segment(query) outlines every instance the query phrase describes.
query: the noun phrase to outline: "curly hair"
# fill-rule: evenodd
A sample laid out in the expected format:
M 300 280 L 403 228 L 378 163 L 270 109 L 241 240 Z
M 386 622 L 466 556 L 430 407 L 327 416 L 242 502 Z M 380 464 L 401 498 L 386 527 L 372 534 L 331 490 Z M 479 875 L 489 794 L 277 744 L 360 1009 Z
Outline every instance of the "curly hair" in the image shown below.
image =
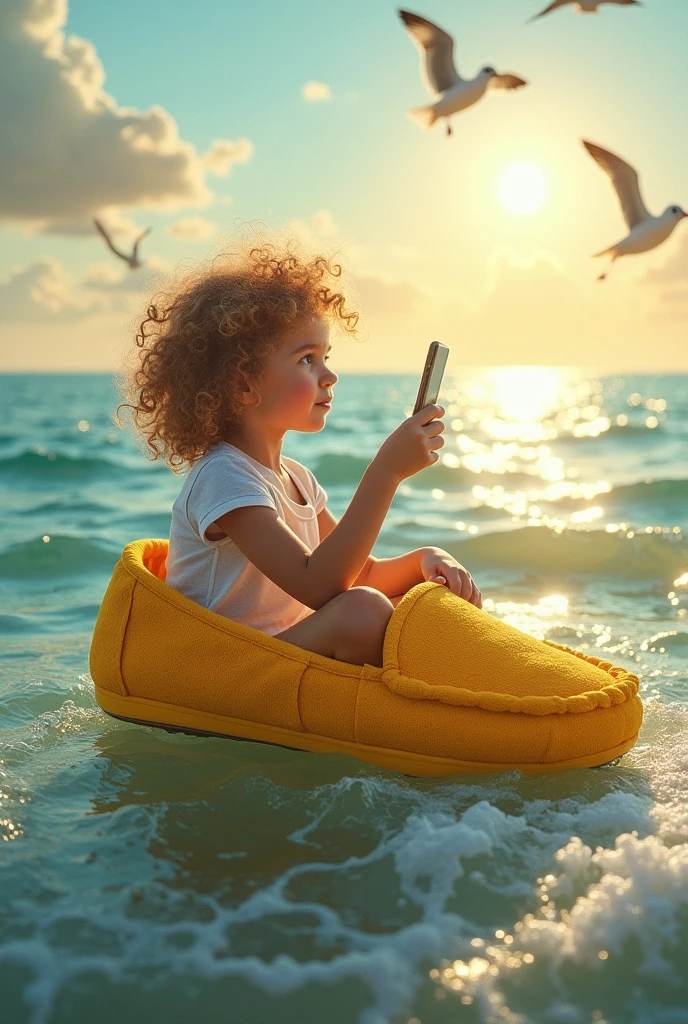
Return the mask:
M 279 344 L 280 335 L 303 319 L 318 317 L 355 336 L 359 315 L 347 307 L 348 298 L 333 283 L 342 275 L 342 267 L 324 255 L 305 255 L 295 242 L 261 241 L 257 244 L 242 244 L 239 252 L 225 253 L 186 277 L 172 293 L 154 297 L 140 323 L 136 337 L 138 359 L 125 378 L 124 394 L 127 399 L 117 409 L 130 409 L 133 422 L 145 437 L 149 458 L 164 458 L 175 472 L 194 463 L 227 436 L 241 415 L 240 391 L 262 382 L 267 357 Z

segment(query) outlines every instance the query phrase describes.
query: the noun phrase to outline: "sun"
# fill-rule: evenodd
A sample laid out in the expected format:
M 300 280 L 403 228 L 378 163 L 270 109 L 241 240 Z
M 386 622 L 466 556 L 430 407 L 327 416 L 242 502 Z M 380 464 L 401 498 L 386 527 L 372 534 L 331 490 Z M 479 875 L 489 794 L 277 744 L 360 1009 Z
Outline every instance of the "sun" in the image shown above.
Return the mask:
M 511 165 L 505 169 L 498 179 L 497 190 L 499 200 L 506 209 L 517 215 L 523 215 L 535 213 L 542 207 L 548 198 L 549 188 L 546 176 L 538 166 L 528 162 L 519 162 Z

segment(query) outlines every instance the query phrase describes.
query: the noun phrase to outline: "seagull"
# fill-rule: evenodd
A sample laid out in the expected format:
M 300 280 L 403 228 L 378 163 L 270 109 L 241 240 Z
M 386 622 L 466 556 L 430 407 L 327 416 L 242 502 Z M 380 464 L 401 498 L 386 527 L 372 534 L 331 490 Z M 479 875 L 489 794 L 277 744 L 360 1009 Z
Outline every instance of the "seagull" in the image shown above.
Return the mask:
M 439 118 L 447 118 L 447 136 L 453 134 L 448 120 L 450 116 L 472 105 L 482 98 L 488 88 L 509 90 L 521 87 L 527 84 L 525 80 L 513 74 L 499 74 L 490 66 L 483 67 L 473 79 L 462 79 L 456 69 L 453 59 L 453 37 L 435 24 L 417 14 L 404 10 L 398 10 L 399 15 L 421 55 L 421 76 L 427 89 L 434 98 L 434 102 L 427 106 L 409 110 L 409 117 L 425 129 L 430 129 Z
M 638 175 L 634 168 L 616 155 L 590 142 L 583 140 L 584 147 L 609 176 L 616 191 L 629 231 L 628 236 L 613 246 L 594 254 L 595 258 L 611 255 L 611 261 L 597 280 L 604 280 L 612 264 L 621 256 L 646 252 L 656 247 L 669 237 L 678 223 L 688 215 L 680 206 L 671 205 L 659 216 L 652 216 L 648 211 L 641 196 Z
M 529 20 L 535 20 L 557 9 L 572 3 L 574 3 L 576 13 L 598 13 L 599 6 L 604 3 L 611 3 L 623 6 L 642 6 L 641 0 L 554 0 L 548 6 Z
M 93 222 L 96 228 L 105 241 L 107 245 L 116 256 L 125 261 L 132 270 L 139 268 L 142 264 L 138 257 L 138 248 L 141 241 L 145 237 L 153 230 L 149 228 L 144 231 L 136 238 L 130 256 L 115 247 L 108 233 L 100 221 L 94 217 Z

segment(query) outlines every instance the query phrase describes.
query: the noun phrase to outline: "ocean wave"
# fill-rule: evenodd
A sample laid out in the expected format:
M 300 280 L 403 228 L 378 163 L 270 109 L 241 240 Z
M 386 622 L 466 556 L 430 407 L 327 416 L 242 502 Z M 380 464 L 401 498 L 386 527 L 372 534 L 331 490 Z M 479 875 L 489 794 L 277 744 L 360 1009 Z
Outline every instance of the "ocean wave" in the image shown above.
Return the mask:
M 649 480 L 614 487 L 609 497 L 612 501 L 621 503 L 630 502 L 638 502 L 647 503 L 659 501 L 666 502 L 680 501 L 685 502 L 688 498 L 688 479 L 682 478 L 675 479 Z
M 629 505 L 646 505 L 661 504 L 663 507 L 677 503 L 684 504 L 688 499 L 688 479 L 680 478 L 676 479 L 648 479 L 627 484 L 614 485 L 610 491 L 599 493 L 593 500 L 607 508 L 614 507 L 624 514 Z M 549 500 L 538 497 L 538 503 L 558 508 L 578 507 L 583 504 L 590 504 L 590 498 L 565 496 L 559 499 Z
M 85 573 L 111 570 L 119 554 L 87 539 L 63 535 L 52 535 L 47 543 L 40 538 L 12 545 L 0 553 L 0 578 L 27 579 L 39 579 L 60 576 L 72 576 Z
M 40 515 L 68 513 L 78 511 L 80 515 L 112 515 L 112 506 L 101 502 L 79 500 L 78 502 L 73 498 L 67 498 L 63 500 L 57 498 L 54 500 L 50 500 L 26 510 L 25 514 Z
M 35 632 L 35 627 L 27 617 L 13 614 L 0 614 L 0 635 L 6 635 L 13 636 Z
M 132 537 L 169 537 L 171 522 L 171 511 L 168 513 L 163 512 L 135 513 L 128 515 L 111 515 L 111 522 L 116 523 L 118 533 Z
M 81 1021 L 101 999 L 116 1000 L 119 1016 L 183 1017 L 198 1010 L 215 1020 L 230 1002 L 237 1020 L 329 1020 L 336 1024 L 378 1024 L 431 1014 L 438 1024 L 461 1019 L 470 1002 L 487 1010 L 465 1019 L 576 1021 L 596 1019 L 596 1007 L 613 1005 L 628 1024 L 676 1020 L 685 992 L 681 969 L 687 946 L 685 923 L 687 867 L 685 848 L 665 846 L 654 834 L 652 780 L 634 769 L 593 770 L 524 779 L 514 772 L 487 779 L 406 780 L 365 767 L 357 777 L 341 776 L 341 758 L 282 752 L 278 761 L 268 748 L 207 739 L 193 745 L 189 738 L 151 739 L 147 731 L 120 724 L 94 742 L 101 757 L 97 791 L 70 839 L 69 858 L 55 832 L 48 796 L 89 795 L 94 763 L 82 761 L 50 782 L 42 819 L 16 841 L 41 848 L 40 857 L 15 858 L 11 880 L 28 896 L 16 902 L 15 934 L 0 945 L 0 971 L 18 976 L 30 1024 L 45 1024 L 68 1001 L 73 1020 Z M 71 742 L 94 724 L 69 701 L 58 711 L 47 710 L 33 729 L 38 755 Z M 661 986 L 643 967 L 677 981 Z M 270 823 L 270 857 L 265 856 L 266 823 Z M 49 888 L 60 886 L 61 899 L 48 899 Z M 644 1002 L 647 1014 L 633 1013 L 637 1003 Z
M 553 445 L 573 446 L 579 444 L 599 443 L 605 440 L 627 440 L 631 443 L 635 444 L 639 441 L 665 440 L 670 432 L 664 424 L 659 424 L 652 429 L 643 423 L 620 425 L 612 423 L 607 430 L 603 430 L 598 434 L 590 434 L 579 436 L 571 433 L 559 435 L 554 441 Z
M 24 480 L 41 480 L 49 476 L 51 480 L 83 480 L 94 477 L 111 477 L 125 472 L 124 468 L 118 464 L 103 457 L 75 456 L 57 452 L 39 452 L 27 449 L 16 455 L 0 459 L 0 476 L 9 477 L 18 477 Z
M 660 436 L 668 432 L 666 423 L 660 423 L 656 426 L 652 428 L 648 427 L 645 423 L 630 423 L 623 425 L 612 423 L 608 430 L 597 436 L 600 437 L 606 436 L 619 437 L 628 436 L 633 438 L 634 442 L 640 434 L 644 437 Z
M 622 533 L 610 533 L 600 530 L 567 530 L 557 533 L 545 527 L 530 526 L 511 531 L 480 535 L 453 542 L 449 548 L 450 552 L 470 566 L 479 565 L 536 571 L 548 576 L 576 573 L 595 575 L 610 575 L 633 579 L 661 579 L 670 582 L 688 567 L 688 538 L 662 534 L 637 534 L 631 538 Z
M 532 487 L 535 479 L 532 475 L 520 472 L 496 473 L 486 471 L 478 473 L 460 466 L 449 466 L 440 462 L 423 470 L 405 481 L 407 486 L 421 491 L 437 487 L 449 490 L 469 490 L 477 484 L 488 485 L 507 483 L 509 487 L 527 486 Z M 324 485 L 357 484 L 372 460 L 373 456 L 362 456 L 345 453 L 326 453 L 319 456 L 313 468 L 315 475 Z
M 370 463 L 371 458 L 343 453 L 327 453 L 318 457 L 313 470 L 318 480 L 325 484 L 352 483 L 357 483 Z
M 53 682 L 44 682 L 40 680 L 32 680 L 19 685 L 15 684 L 11 691 L 4 695 L 0 703 L 0 724 L 4 729 L 22 722 L 34 722 L 45 714 L 54 714 L 67 705 L 72 705 L 72 701 L 65 700 L 67 695 L 59 685 Z
M 671 631 L 660 632 L 650 637 L 642 643 L 639 649 L 642 651 L 649 651 L 653 652 L 657 649 L 661 648 L 670 651 L 674 649 L 681 651 L 681 649 L 688 646 L 688 631 Z

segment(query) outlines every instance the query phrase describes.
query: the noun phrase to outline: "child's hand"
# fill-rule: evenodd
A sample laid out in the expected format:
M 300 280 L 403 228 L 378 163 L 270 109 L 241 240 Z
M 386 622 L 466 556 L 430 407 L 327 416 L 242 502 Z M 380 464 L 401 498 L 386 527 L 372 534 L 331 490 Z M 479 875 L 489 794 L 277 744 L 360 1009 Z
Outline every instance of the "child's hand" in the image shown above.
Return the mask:
M 454 559 L 451 555 L 439 548 L 425 548 L 421 557 L 421 569 L 424 580 L 446 584 L 451 592 L 464 599 L 478 608 L 482 607 L 482 594 L 473 581 L 468 570 Z
M 391 475 L 396 482 L 400 482 L 414 474 L 438 461 L 439 457 L 438 449 L 444 445 L 444 440 L 441 435 L 445 428 L 441 418 L 445 413 L 444 409 L 437 405 L 428 405 L 413 416 L 409 417 L 401 423 L 383 443 L 373 461 L 382 470 Z

